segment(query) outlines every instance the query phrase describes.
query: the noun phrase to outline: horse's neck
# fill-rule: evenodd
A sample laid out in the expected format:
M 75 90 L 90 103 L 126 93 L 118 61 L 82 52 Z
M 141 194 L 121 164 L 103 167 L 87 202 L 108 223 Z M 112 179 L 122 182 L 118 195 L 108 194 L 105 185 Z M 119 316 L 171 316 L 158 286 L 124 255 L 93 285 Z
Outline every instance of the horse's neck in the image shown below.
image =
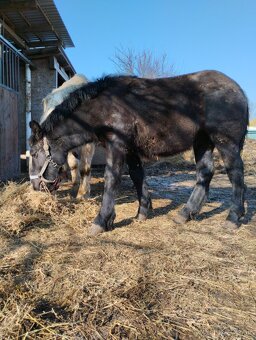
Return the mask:
M 78 147 L 87 143 L 90 143 L 95 141 L 95 140 L 91 134 L 84 132 L 68 134 L 63 133 L 65 134 L 60 135 L 53 132 L 49 137 L 51 139 L 56 140 L 58 144 L 63 150 L 67 152 L 74 148 Z
M 93 128 L 89 122 L 85 121 L 84 114 L 79 114 L 79 112 L 74 111 L 72 115 L 69 118 L 58 121 L 49 133 L 49 137 L 53 140 L 58 140 L 65 150 L 68 151 L 73 148 L 95 141 L 96 137 L 93 132 Z
M 75 134 L 67 136 L 64 137 L 66 148 L 68 151 L 72 149 L 80 146 L 93 141 L 92 137 L 85 134 Z

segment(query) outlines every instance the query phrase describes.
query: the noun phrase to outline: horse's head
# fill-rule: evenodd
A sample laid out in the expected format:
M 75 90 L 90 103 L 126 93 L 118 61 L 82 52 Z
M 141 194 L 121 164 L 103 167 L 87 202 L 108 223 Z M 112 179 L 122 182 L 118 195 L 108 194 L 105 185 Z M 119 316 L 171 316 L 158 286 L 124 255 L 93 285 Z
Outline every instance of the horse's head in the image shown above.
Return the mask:
M 40 125 L 35 121 L 30 121 L 30 127 L 32 131 L 31 136 L 29 140 L 30 146 L 30 151 L 29 170 L 30 180 L 35 191 L 41 190 L 48 191 L 52 192 L 58 189 L 61 178 L 61 169 L 63 164 L 65 163 L 66 157 L 65 151 L 61 150 L 62 149 L 55 144 L 53 140 L 49 141 L 45 135 Z

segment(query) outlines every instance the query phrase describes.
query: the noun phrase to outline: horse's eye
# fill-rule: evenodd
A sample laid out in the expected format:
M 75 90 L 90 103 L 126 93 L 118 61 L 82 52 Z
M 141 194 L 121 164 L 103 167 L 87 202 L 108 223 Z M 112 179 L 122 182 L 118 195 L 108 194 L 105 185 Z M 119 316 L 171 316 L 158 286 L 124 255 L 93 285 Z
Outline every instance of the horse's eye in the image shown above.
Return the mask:
M 30 155 L 34 158 L 37 158 L 38 154 L 37 151 L 30 151 Z

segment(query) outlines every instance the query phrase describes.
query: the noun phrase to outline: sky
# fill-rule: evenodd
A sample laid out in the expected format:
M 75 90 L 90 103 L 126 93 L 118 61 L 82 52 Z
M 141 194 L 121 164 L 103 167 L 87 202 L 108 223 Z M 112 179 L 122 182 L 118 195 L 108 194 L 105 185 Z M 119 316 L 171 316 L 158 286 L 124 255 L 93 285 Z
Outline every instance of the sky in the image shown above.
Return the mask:
M 93 80 L 103 75 L 116 73 L 116 67 L 112 61 L 118 48 L 133 49 L 137 54 L 144 50 L 150 51 L 157 57 L 167 54 L 167 63 L 173 66 L 174 72 L 178 75 L 208 69 L 218 70 L 226 74 L 239 83 L 246 93 L 252 108 L 251 117 L 256 117 L 256 0 L 101 0 L 54 0 L 57 7 L 75 45 L 75 48 L 67 48 L 65 51 L 77 73 L 83 73 L 89 80 Z

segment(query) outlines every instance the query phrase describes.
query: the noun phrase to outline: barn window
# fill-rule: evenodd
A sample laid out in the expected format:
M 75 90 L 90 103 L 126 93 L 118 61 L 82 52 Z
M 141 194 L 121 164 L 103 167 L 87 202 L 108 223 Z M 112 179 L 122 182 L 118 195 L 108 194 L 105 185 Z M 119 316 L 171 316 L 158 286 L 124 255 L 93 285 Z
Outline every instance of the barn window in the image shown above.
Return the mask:
M 20 63 L 19 52 L 13 48 L 0 36 L 0 85 L 2 85 L 17 92 L 19 91 L 19 67 Z

